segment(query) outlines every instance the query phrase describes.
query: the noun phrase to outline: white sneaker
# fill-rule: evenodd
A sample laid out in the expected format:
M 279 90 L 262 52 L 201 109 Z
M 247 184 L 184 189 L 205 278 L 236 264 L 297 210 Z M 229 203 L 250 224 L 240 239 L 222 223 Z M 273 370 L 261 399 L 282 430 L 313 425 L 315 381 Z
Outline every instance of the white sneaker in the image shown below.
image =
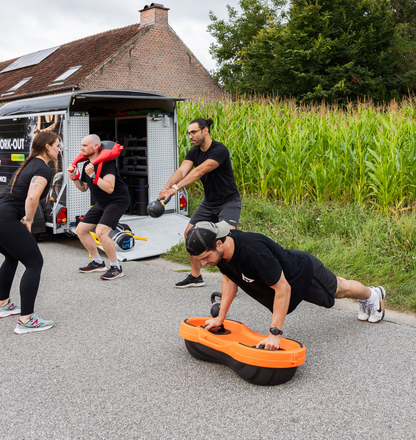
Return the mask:
M 375 302 L 374 304 L 369 304 L 370 317 L 368 318 L 368 322 L 373 323 L 381 322 L 384 318 L 385 312 L 384 302 L 386 294 L 385 289 L 381 286 L 379 286 L 374 289 L 378 292 L 378 297 Z
M 359 305 L 358 320 L 362 321 L 366 321 L 369 319 L 370 315 L 369 306 L 367 300 L 358 300 Z

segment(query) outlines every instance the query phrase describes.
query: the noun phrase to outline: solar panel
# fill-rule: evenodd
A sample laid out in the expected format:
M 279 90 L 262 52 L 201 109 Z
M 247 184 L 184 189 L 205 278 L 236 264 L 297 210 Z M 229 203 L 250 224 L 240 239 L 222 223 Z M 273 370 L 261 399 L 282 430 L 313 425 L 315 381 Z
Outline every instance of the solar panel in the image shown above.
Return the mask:
M 22 68 L 37 64 L 56 51 L 60 46 L 57 46 L 52 48 L 32 53 L 21 57 L 8 66 L 0 72 L 1 73 Z

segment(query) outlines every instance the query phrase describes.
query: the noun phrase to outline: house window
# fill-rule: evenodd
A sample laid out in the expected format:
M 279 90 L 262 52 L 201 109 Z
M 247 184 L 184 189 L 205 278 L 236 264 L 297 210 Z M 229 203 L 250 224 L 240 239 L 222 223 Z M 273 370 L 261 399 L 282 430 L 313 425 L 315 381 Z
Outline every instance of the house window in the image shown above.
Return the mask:
M 79 66 L 75 66 L 70 68 L 65 72 L 53 81 L 51 85 L 61 84 L 68 78 L 76 72 L 83 66 L 81 65 Z
M 3 96 L 13 94 L 14 92 L 25 84 L 30 80 L 33 78 L 31 77 L 29 77 L 22 80 L 14 86 L 11 88 L 5 93 L 0 96 Z
M 25 55 L 21 57 L 8 66 L 0 72 L 1 73 L 18 69 L 38 64 L 46 58 L 57 50 L 61 46 L 57 46 L 52 48 Z

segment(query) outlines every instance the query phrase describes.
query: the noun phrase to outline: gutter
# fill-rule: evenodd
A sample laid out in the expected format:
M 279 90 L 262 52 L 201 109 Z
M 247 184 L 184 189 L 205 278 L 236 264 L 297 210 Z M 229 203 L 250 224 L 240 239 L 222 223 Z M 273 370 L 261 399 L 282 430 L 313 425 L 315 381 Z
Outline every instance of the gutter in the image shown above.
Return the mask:
M 8 101 L 6 102 L 12 101 L 29 98 L 36 96 L 43 95 L 50 95 L 55 94 L 52 92 L 61 92 L 69 90 L 74 91 L 78 88 L 78 85 L 69 85 L 71 86 L 66 86 L 53 89 L 45 90 L 21 95 L 11 96 L 11 95 L 4 98 L 0 98 L 0 102 L 3 102 Z

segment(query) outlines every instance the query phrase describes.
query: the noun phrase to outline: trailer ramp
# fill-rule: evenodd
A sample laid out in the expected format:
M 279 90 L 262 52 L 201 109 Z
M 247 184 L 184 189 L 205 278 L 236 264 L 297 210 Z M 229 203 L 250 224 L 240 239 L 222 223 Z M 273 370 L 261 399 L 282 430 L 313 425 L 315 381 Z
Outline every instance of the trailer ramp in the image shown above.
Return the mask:
M 148 216 L 141 216 L 125 215 L 120 219 L 120 223 L 128 224 L 134 235 L 148 239 L 145 241 L 136 239 L 134 247 L 130 250 L 125 252 L 117 251 L 117 257 L 119 261 L 124 261 L 137 260 L 160 255 L 164 253 L 174 246 L 184 240 L 184 232 L 188 224 L 190 219 L 180 214 L 165 214 L 158 218 L 152 218 Z

